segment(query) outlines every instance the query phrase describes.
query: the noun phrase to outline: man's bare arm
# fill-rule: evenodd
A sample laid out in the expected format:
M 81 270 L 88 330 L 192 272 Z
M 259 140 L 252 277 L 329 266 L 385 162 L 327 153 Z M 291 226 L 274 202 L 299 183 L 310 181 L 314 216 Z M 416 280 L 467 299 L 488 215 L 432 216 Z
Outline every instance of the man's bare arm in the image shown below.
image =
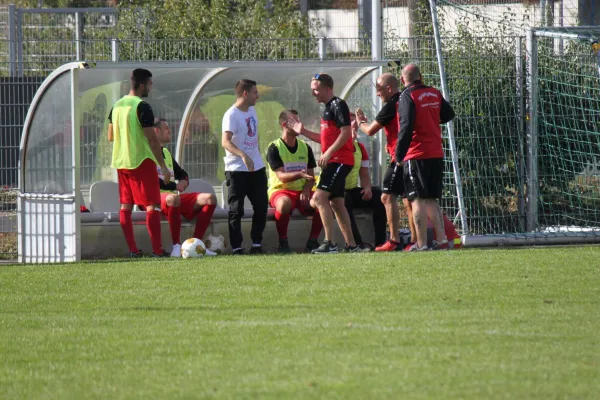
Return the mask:
M 113 142 L 114 138 L 113 129 L 113 124 L 109 122 L 107 136 L 108 136 L 108 140 L 109 142 Z

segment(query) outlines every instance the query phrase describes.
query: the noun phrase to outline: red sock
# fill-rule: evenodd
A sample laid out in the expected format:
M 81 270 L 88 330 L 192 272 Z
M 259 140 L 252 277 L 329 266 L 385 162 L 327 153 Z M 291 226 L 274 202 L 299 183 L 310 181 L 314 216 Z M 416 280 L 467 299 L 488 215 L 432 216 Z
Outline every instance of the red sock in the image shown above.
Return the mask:
M 216 205 L 204 205 L 200 211 L 197 215 L 196 219 L 196 223 L 194 233 L 194 238 L 202 240 L 209 225 L 212 219 L 213 214 L 216 207 Z
M 310 239 L 318 239 L 323 227 L 323 224 L 319 213 L 315 212 L 313 216 L 310 235 L 309 236 Z
M 276 209 L 275 214 L 276 229 L 278 233 L 280 239 L 287 239 L 288 227 L 290 218 L 290 214 L 282 214 L 278 211 Z
M 122 209 L 120 211 L 120 224 L 122 229 L 130 252 L 136 253 L 139 251 L 136 245 L 136 242 L 134 237 L 132 219 L 132 210 Z
M 171 234 L 173 244 L 181 244 L 180 233 L 182 220 L 181 215 L 180 207 L 169 207 L 167 217 Z
M 161 222 L 159 211 L 155 210 L 146 212 L 146 222 L 148 231 L 151 239 L 152 249 L 155 254 L 161 254 L 165 251 L 162 248 Z

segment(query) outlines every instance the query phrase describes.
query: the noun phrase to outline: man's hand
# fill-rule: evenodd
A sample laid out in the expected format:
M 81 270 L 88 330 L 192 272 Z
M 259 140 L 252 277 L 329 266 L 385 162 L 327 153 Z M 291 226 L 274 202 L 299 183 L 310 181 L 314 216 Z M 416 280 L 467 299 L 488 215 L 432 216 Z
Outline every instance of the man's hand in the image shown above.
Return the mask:
M 310 208 L 310 200 L 311 190 L 309 189 L 304 189 L 300 195 L 300 199 L 299 197 L 301 207 L 306 210 Z
M 315 179 L 313 175 L 310 175 L 306 173 L 306 170 L 301 170 L 303 171 L 299 171 L 300 175 L 300 177 L 299 179 L 313 180 Z
M 244 156 L 243 154 L 242 159 L 244 163 L 250 172 L 254 171 L 254 163 L 252 159 L 246 154 L 244 152 Z
M 324 168 L 328 163 L 331 157 L 331 155 L 327 152 L 325 152 L 325 153 L 321 155 L 318 161 L 318 166 L 322 168 Z
M 295 132 L 300 135 L 303 133 L 304 129 L 303 123 L 300 121 L 296 119 L 288 119 L 287 124 L 287 126 Z
M 176 186 L 178 192 L 182 192 L 185 191 L 189 184 L 188 185 L 188 181 L 184 180 L 182 180 L 178 182 Z
M 165 166 L 161 166 L 161 173 L 163 176 L 163 181 L 166 185 L 167 184 L 170 182 L 171 178 L 171 173 L 167 167 Z
M 368 201 L 372 198 L 372 194 L 371 187 L 366 187 L 368 188 L 363 188 L 361 191 L 362 198 L 364 201 Z
M 358 125 L 360 125 L 361 122 L 366 122 L 368 121 L 366 116 L 361 108 L 357 108 L 355 113 L 356 115 L 356 120 Z

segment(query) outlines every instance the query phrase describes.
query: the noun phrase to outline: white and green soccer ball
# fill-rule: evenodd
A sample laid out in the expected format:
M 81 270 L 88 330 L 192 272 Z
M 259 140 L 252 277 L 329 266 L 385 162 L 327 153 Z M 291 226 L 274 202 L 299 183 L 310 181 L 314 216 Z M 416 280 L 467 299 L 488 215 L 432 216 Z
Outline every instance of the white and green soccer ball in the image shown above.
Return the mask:
M 221 235 L 216 235 L 210 234 L 206 239 L 205 241 L 206 249 L 210 251 L 220 255 L 224 253 L 225 247 L 225 240 L 223 236 Z
M 183 258 L 198 258 L 206 256 L 206 247 L 204 243 L 199 239 L 195 238 L 191 238 L 184 241 L 182 245 L 181 254 Z

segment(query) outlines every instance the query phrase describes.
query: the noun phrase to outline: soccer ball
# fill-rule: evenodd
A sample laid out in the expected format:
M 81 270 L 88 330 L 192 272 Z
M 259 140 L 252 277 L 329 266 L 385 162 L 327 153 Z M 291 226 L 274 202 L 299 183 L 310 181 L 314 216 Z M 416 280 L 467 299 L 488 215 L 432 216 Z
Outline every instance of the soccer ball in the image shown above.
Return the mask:
M 214 235 L 210 234 L 207 238 L 205 242 L 206 248 L 211 251 L 220 255 L 223 254 L 225 247 L 225 240 L 223 236 L 221 235 Z
M 197 258 L 202 257 L 206 255 L 206 247 L 204 243 L 199 239 L 191 238 L 184 241 L 182 245 L 181 253 L 183 258 Z

